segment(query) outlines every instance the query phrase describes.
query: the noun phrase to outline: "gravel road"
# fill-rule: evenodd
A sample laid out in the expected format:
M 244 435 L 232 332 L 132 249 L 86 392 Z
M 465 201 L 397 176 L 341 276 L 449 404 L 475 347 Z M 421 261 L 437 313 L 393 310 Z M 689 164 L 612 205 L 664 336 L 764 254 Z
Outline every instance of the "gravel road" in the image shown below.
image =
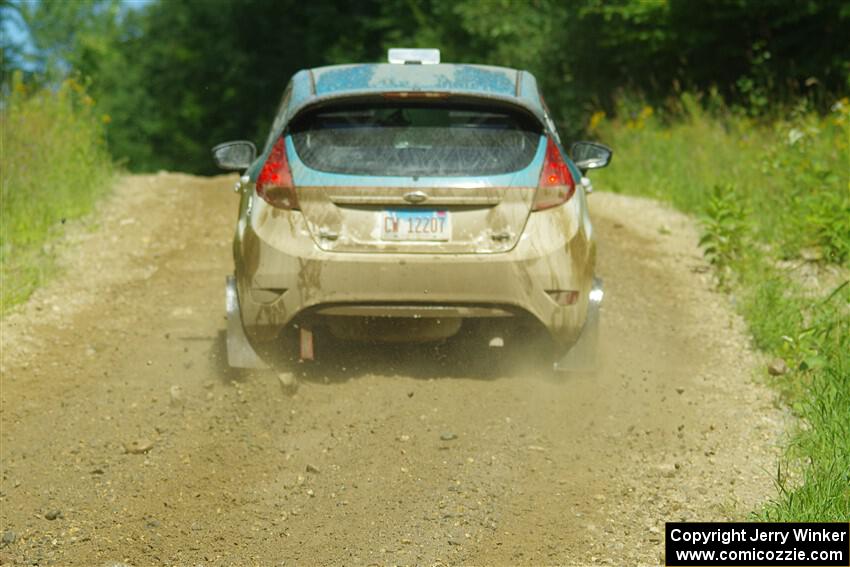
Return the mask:
M 224 350 L 224 278 L 232 268 L 230 243 L 237 205 L 232 176 L 208 178 L 164 173 L 121 178 L 113 195 L 86 224 L 72 228 L 60 254 L 66 273 L 2 320 L 0 559 L 1 564 L 109 565 L 474 564 L 661 564 L 664 521 L 741 519 L 776 492 L 772 482 L 784 418 L 760 377 L 764 362 L 750 350 L 744 329 L 724 297 L 714 293 L 691 220 L 651 201 L 601 193 L 590 196 L 606 293 L 602 317 L 602 366 L 597 375 L 554 378 L 508 344 L 500 360 L 469 360 L 463 348 L 442 352 L 428 346 L 382 348 L 317 345 L 320 364 L 292 368 L 298 390 L 285 389 L 275 373 L 236 373 L 227 368 Z

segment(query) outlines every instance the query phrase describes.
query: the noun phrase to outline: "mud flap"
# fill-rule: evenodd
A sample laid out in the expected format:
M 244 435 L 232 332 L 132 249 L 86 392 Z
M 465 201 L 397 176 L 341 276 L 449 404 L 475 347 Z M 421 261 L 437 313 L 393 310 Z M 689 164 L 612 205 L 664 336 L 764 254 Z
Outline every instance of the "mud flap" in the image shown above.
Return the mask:
M 597 353 L 599 329 L 600 308 L 603 297 L 602 279 L 594 278 L 589 297 L 587 318 L 578 340 L 563 357 L 554 363 L 554 371 L 559 372 L 586 372 L 595 371 L 597 364 Z
M 235 277 L 231 275 L 226 277 L 226 299 L 227 331 L 226 344 L 228 365 L 234 368 L 263 369 L 268 368 L 267 364 L 260 358 L 251 345 L 244 331 L 240 310 Z

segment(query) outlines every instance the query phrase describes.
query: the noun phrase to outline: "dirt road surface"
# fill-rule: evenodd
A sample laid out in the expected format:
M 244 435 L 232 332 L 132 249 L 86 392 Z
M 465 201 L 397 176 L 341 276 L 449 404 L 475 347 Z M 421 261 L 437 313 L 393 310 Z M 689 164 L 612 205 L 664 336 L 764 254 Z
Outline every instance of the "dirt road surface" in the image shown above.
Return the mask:
M 0 556 L 3 564 L 107 565 L 478 564 L 661 564 L 664 521 L 740 519 L 774 494 L 773 477 L 783 416 L 756 377 L 762 367 L 725 298 L 713 292 L 691 220 L 649 201 L 606 194 L 591 195 L 606 294 L 602 316 L 603 362 L 599 375 L 555 378 L 506 357 L 499 365 L 468 359 L 461 348 L 439 357 L 433 347 L 375 348 L 316 345 L 321 364 L 293 369 L 301 387 L 288 393 L 273 373 L 238 374 L 227 369 L 224 350 L 224 278 L 232 269 L 230 244 L 237 206 L 232 177 L 203 178 L 166 173 L 122 178 L 113 197 L 95 215 L 96 226 L 73 229 L 61 257 L 67 272 L 2 321 Z

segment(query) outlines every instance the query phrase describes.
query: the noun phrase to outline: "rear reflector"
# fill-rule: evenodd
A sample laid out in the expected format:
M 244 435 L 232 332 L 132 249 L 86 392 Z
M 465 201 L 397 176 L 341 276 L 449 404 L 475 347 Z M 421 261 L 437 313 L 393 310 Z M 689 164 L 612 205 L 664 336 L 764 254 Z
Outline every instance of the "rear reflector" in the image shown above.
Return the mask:
M 281 136 L 272 149 L 257 179 L 256 188 L 257 194 L 267 202 L 275 207 L 283 209 L 300 209 L 287 158 L 284 137 Z
M 575 192 L 575 183 L 557 145 L 551 138 L 547 138 L 547 144 L 544 163 L 540 176 L 532 210 L 537 211 L 555 207 L 568 201 Z
M 262 303 L 271 303 L 279 299 L 287 290 L 284 288 L 250 288 L 250 293 L 251 297 L 255 302 Z
M 580 293 L 576 290 L 547 290 L 546 292 L 558 305 L 565 306 L 574 305 L 577 301 Z

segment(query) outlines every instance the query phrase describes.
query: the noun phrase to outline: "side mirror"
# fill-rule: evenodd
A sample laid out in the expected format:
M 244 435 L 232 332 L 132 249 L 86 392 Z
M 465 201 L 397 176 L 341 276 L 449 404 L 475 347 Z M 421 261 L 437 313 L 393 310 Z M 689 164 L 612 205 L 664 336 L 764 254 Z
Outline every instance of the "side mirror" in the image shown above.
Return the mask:
M 591 169 L 597 169 L 606 167 L 612 159 L 613 154 L 613 150 L 605 145 L 593 142 L 579 141 L 571 145 L 570 152 L 571 156 L 575 164 L 583 173 Z
M 232 141 L 219 144 L 212 148 L 212 155 L 217 167 L 226 170 L 243 170 L 249 167 L 253 163 L 256 158 L 257 153 L 255 145 L 249 141 Z

